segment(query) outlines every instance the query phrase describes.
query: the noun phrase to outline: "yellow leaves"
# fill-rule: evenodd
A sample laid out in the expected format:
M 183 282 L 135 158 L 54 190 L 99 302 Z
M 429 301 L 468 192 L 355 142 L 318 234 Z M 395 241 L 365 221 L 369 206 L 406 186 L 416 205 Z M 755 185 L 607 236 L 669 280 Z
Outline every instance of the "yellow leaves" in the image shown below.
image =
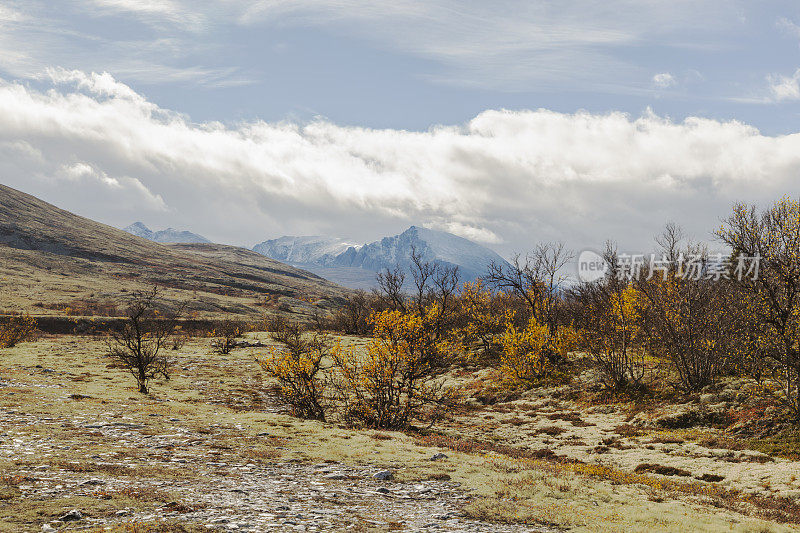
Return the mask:
M 281 394 L 297 416 L 325 420 L 324 380 L 319 376 L 322 366 L 322 360 L 326 354 L 324 341 L 310 343 L 303 352 L 299 353 L 273 346 L 268 348 L 269 352 L 267 357 L 256 359 L 264 371 L 277 379 L 281 387 Z
M 555 377 L 559 374 L 554 362 L 564 359 L 577 342 L 577 333 L 573 328 L 566 326 L 559 328 L 556 333 L 552 334 L 547 326 L 539 323 L 533 316 L 522 330 L 518 328 L 512 322 L 508 322 L 505 331 L 500 339 L 502 350 L 500 357 L 500 372 L 503 380 L 513 385 L 530 385 L 549 377 Z
M 18 343 L 31 339 L 36 328 L 36 320 L 28 315 L 21 315 L 8 317 L 5 322 L 0 323 L 0 348 L 9 348 L 14 346 Z
M 338 344 L 330 351 L 335 364 L 337 397 L 340 403 L 343 417 L 352 424 L 364 424 L 375 427 L 403 427 L 413 419 L 428 419 L 442 404 L 449 404 L 455 397 L 453 393 L 434 380 L 437 368 L 450 359 L 458 348 L 449 334 L 438 331 L 439 306 L 433 303 L 420 313 L 389 310 L 373 314 L 374 336 L 365 347 L 365 353 L 357 353 L 353 348 L 345 349 Z

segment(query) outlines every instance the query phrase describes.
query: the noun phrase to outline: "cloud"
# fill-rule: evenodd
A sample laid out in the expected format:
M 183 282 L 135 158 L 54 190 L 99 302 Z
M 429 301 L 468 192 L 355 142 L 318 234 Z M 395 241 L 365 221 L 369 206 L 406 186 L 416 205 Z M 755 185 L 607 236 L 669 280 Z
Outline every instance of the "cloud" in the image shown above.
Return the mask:
M 144 22 L 158 26 L 169 25 L 191 30 L 200 30 L 207 22 L 206 14 L 202 10 L 191 9 L 192 5 L 170 0 L 90 0 L 90 4 L 96 8 L 95 13 L 99 15 L 114 13 L 128 14 L 141 18 Z
M 472 226 L 458 222 L 449 222 L 431 223 L 430 226 L 435 229 L 446 231 L 473 241 L 488 244 L 498 244 L 503 242 L 503 239 L 492 231 L 486 228 Z
M 667 72 L 663 73 L 658 73 L 653 76 L 652 80 L 655 87 L 663 89 L 675 86 L 677 82 L 673 75 Z
M 178 83 L 211 88 L 253 84 L 253 76 L 245 74 L 240 66 L 233 64 L 206 65 L 201 62 L 210 57 L 225 46 L 225 42 L 210 29 L 219 9 L 212 5 L 191 4 L 178 1 L 122 0 L 83 0 L 66 3 L 56 17 L 50 4 L 39 0 L 31 0 L 10 7 L 0 6 L 0 71 L 19 79 L 37 78 L 53 65 L 69 65 L 71 70 L 78 68 L 85 71 L 113 71 L 131 81 L 160 85 Z
M 777 20 L 776 25 L 779 29 L 789 36 L 795 38 L 800 38 L 800 27 L 795 23 L 786 17 L 782 17 Z
M 54 177 L 66 179 L 75 184 L 87 181 L 94 182 L 108 189 L 124 194 L 124 204 L 136 204 L 138 199 L 140 207 L 162 211 L 166 210 L 166 205 L 161 196 L 152 194 L 137 178 L 123 177 L 119 178 L 111 177 L 103 171 L 97 169 L 87 163 L 79 162 L 74 164 L 62 165 Z
M 677 220 L 698 238 L 706 238 L 735 200 L 766 202 L 786 193 L 799 194 L 796 177 L 800 169 L 800 135 L 766 136 L 747 124 L 692 117 L 677 123 L 649 112 L 635 118 L 619 112 L 565 114 L 547 110 L 486 110 L 463 125 L 439 125 L 423 132 L 343 126 L 321 119 L 307 123 L 250 121 L 231 124 L 212 122 L 194 123 L 188 117 L 156 105 L 107 74 L 53 70 L 53 86 L 41 91 L 16 82 L 0 82 L 0 173 L 7 184 L 37 194 L 64 207 L 121 226 L 131 222 L 132 213 L 151 212 L 150 224 L 186 227 L 221 241 L 249 244 L 282 234 L 329 234 L 364 242 L 415 224 L 437 227 L 489 243 L 508 253 L 527 250 L 538 240 L 562 239 L 575 248 L 595 246 L 612 237 L 627 249 L 646 245 L 666 220 Z
M 122 83 L 117 82 L 110 73 L 104 72 L 99 74 L 93 72 L 88 74 L 78 70 L 68 70 L 61 68 L 48 68 L 45 73 L 55 85 L 75 83 L 78 88 L 86 90 L 94 95 L 101 96 L 121 98 L 131 100 L 140 104 L 146 104 L 145 100 L 128 86 Z
M 56 17 L 48 1 L 30 0 L 17 10 L 8 9 L 8 19 L 23 15 L 27 23 L 3 24 L 5 10 L 0 9 L 0 67 L 17 77 L 29 77 L 54 64 L 90 71 L 109 71 L 132 81 L 161 84 L 185 81 L 208 87 L 242 85 L 270 78 L 269 63 L 242 56 L 242 47 L 257 47 L 261 52 L 275 45 L 266 36 L 289 28 L 307 30 L 308 43 L 322 37 L 319 30 L 345 44 L 358 39 L 359 45 L 419 58 L 417 78 L 441 84 L 463 85 L 507 91 L 573 87 L 578 84 L 585 90 L 647 93 L 648 87 L 640 82 L 651 67 L 635 59 L 634 49 L 645 46 L 656 54 L 663 50 L 693 47 L 718 48 L 726 45 L 740 24 L 734 12 L 744 1 L 709 0 L 701 3 L 679 0 L 667 3 L 626 0 L 559 2 L 544 0 L 453 1 L 449 0 L 397 0 L 390 3 L 361 0 L 229 0 L 222 2 L 195 0 L 80 0 L 69 2 Z
M 793 75 L 789 77 L 781 75 L 771 75 L 767 77 L 771 94 L 773 100 L 777 101 L 794 100 L 800 99 L 800 69 L 797 69 Z
M 505 0 L 491 3 L 476 1 L 454 3 L 448 0 L 397 0 L 390 5 L 362 0 L 276 0 L 234 1 L 229 5 L 238 6 L 238 23 L 246 25 L 323 26 L 332 31 L 368 39 L 380 46 L 409 53 L 441 63 L 447 71 L 430 74 L 427 78 L 443 83 L 472 85 L 504 90 L 528 90 L 533 86 L 551 86 L 568 80 L 596 88 L 627 85 L 631 90 L 640 67 L 617 52 L 643 45 L 673 48 L 709 45 L 720 29 L 735 25 L 733 9 L 741 2 L 711 1 L 700 3 L 678 0 L 669 4 L 626 0 L 564 2 Z M 686 38 L 694 31 L 702 31 L 703 39 Z

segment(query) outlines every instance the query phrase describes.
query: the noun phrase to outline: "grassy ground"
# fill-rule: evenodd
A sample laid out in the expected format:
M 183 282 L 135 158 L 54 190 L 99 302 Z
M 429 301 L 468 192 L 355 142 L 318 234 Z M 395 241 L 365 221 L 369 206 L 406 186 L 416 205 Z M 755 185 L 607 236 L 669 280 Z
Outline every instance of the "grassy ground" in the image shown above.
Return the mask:
M 132 377 L 103 357 L 104 344 L 97 338 L 50 336 L 0 352 L 0 409 L 5 415 L 0 442 L 0 531 L 37 530 L 75 507 L 121 531 L 149 530 L 144 523 L 163 523 L 158 527 L 190 530 L 202 524 L 192 519 L 216 505 L 215 491 L 220 484 L 235 482 L 238 471 L 217 467 L 207 470 L 191 466 L 224 459 L 225 464 L 279 465 L 311 465 L 324 462 L 394 471 L 397 483 L 442 482 L 456 483 L 467 497 L 461 513 L 482 520 L 586 531 L 792 531 L 800 517 L 785 494 L 751 490 L 749 470 L 779 476 L 798 467 L 791 461 L 764 463 L 723 461 L 727 474 L 722 484 L 694 479 L 715 461 L 704 456 L 693 457 L 682 444 L 653 442 L 656 432 L 625 436 L 611 431 L 624 423 L 623 414 L 582 411 L 574 403 L 555 399 L 543 391 L 510 403 L 468 409 L 426 434 L 349 429 L 332 424 L 298 420 L 285 414 L 256 363 L 257 349 L 240 349 L 227 356 L 211 355 L 207 339 L 193 339 L 173 354 L 176 362 L 171 380 L 152 383 L 150 396 L 137 394 Z M 688 477 L 634 471 L 653 451 L 662 463 L 671 457 L 681 464 L 703 464 Z M 467 384 L 485 377 L 480 373 L 460 372 L 450 378 Z M 442 461 L 429 460 L 438 451 L 449 456 Z M 342 342 L 360 344 L 360 339 L 345 338 Z M 79 485 L 95 478 L 102 484 Z M 610 453 L 594 452 L 603 445 Z M 395 520 L 402 529 L 402 515 Z M 67 522 L 65 528 L 82 526 Z

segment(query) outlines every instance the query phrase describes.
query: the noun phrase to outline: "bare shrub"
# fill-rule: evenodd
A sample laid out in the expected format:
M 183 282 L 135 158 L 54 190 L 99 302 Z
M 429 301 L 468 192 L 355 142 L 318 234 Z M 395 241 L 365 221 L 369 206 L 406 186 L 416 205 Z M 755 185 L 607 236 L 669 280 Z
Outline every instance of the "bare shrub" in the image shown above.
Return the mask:
M 151 291 L 132 293 L 129 299 L 123 323 L 118 329 L 112 330 L 107 338 L 108 355 L 125 367 L 136 379 L 139 392 L 148 394 L 147 382 L 159 376 L 169 379 L 169 360 L 161 351 L 168 344 L 175 329 L 177 320 L 184 307 L 183 303 L 175 310 L 168 310 L 161 300 L 158 289 L 154 287 Z
M 362 336 L 371 335 L 372 331 L 371 317 L 374 312 L 380 310 L 384 307 L 381 301 L 376 295 L 372 295 L 363 290 L 358 290 L 346 298 L 345 303 L 334 312 L 329 322 L 330 328 L 348 335 L 358 335 Z
M 242 335 L 246 328 L 244 324 L 238 321 L 230 320 L 221 320 L 216 323 L 212 335 L 214 337 L 211 342 L 211 347 L 214 352 L 221 355 L 229 354 L 236 346 L 236 339 Z
M 181 350 L 185 344 L 188 340 L 188 335 L 184 334 L 173 334 L 170 340 L 170 346 L 173 351 Z
M 523 259 L 517 256 L 510 265 L 491 264 L 485 281 L 491 286 L 514 296 L 524 304 L 525 312 L 516 314 L 517 327 L 528 324 L 533 318 L 536 324 L 546 327 L 551 338 L 558 338 L 558 328 L 564 324 L 563 303 L 561 296 L 562 288 L 567 278 L 563 268 L 574 256 L 562 243 L 542 243 Z M 555 348 L 546 356 L 554 366 L 563 362 L 565 353 L 560 351 Z
M 727 311 L 735 305 L 727 281 L 709 276 L 710 263 L 707 250 L 700 245 L 684 244 L 682 230 L 673 224 L 669 224 L 657 240 L 662 250 L 663 264 L 657 272 L 650 265 L 633 281 L 640 296 L 640 324 L 647 338 L 646 347 L 650 353 L 671 362 L 678 375 L 678 386 L 685 391 L 696 391 L 714 383 L 736 341 L 739 325 Z M 681 258 L 692 258 L 692 268 L 698 272 L 681 271 Z
M 433 350 L 429 348 L 439 343 L 445 345 L 454 345 L 460 334 L 458 327 L 462 320 L 461 307 L 458 297 L 460 278 L 458 267 L 437 262 L 425 261 L 421 253 L 412 247 L 410 269 L 412 284 L 404 291 L 406 275 L 399 267 L 392 270 L 388 269 L 378 275 L 379 290 L 374 293 L 379 302 L 374 303 L 371 318 L 373 330 L 379 316 L 386 316 L 385 311 L 397 312 L 409 319 L 416 317 L 424 329 L 427 340 L 421 353 L 425 363 L 431 370 L 439 372 L 448 367 L 462 350 Z
M 606 278 L 594 282 L 581 284 L 570 290 L 569 295 L 572 304 L 572 316 L 579 331 L 577 344 L 591 356 L 600 373 L 602 381 L 607 389 L 617 391 L 640 386 L 644 375 L 643 352 L 639 343 L 640 329 L 639 324 L 638 295 L 630 280 L 620 276 L 618 257 L 615 246 L 609 242 L 606 246 L 604 257 L 608 267 Z

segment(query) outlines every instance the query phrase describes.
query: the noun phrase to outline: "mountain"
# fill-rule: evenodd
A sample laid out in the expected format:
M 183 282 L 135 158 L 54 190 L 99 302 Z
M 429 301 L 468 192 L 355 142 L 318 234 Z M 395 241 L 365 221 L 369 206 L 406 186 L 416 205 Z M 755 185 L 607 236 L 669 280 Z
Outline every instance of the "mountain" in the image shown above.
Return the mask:
M 203 236 L 187 231 L 182 231 L 172 228 L 168 228 L 164 230 L 152 231 L 146 225 L 141 222 L 135 222 L 122 230 L 132 234 L 155 242 L 164 243 L 210 243 L 210 241 Z
M 283 237 L 258 244 L 253 250 L 275 259 L 286 261 L 348 287 L 363 288 L 375 286 L 376 273 L 384 269 L 398 266 L 406 272 L 410 271 L 412 250 L 416 250 L 425 261 L 458 267 L 463 281 L 471 281 L 485 274 L 490 263 L 505 264 L 505 260 L 496 253 L 467 239 L 445 232 L 412 226 L 402 233 L 361 246 L 348 246 L 340 239 L 320 237 Z
M 81 217 L 14 189 L 0 184 L 0 291 L 3 309 L 29 312 L 33 314 L 63 314 L 67 306 L 73 311 L 89 302 L 109 302 L 121 305 L 127 293 L 158 285 L 171 301 L 187 301 L 190 311 L 201 317 L 211 317 L 231 313 L 254 318 L 262 316 L 266 306 L 310 314 L 317 308 L 332 308 L 347 294 L 346 290 L 311 273 L 276 261 L 246 249 L 226 245 L 196 243 L 162 244 L 143 239 L 124 231 Z
M 292 263 L 315 264 L 321 265 L 330 262 L 352 245 L 339 239 L 317 236 L 284 236 L 277 239 L 265 241 L 254 246 L 253 251 L 277 260 Z

